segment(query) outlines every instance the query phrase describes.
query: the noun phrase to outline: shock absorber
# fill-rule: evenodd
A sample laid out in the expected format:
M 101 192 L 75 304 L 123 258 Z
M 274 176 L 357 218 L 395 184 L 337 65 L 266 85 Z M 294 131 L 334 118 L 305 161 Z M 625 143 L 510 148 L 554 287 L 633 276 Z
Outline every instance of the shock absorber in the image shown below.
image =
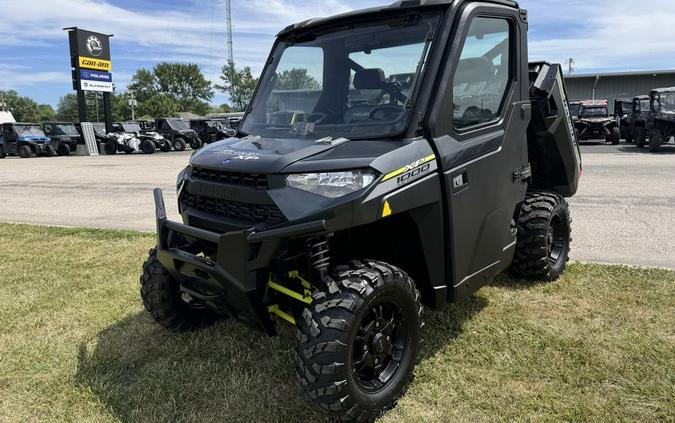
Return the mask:
M 321 280 L 323 280 L 327 273 L 330 265 L 330 255 L 329 236 L 323 236 L 321 237 L 311 238 L 307 241 L 310 266 L 319 274 Z

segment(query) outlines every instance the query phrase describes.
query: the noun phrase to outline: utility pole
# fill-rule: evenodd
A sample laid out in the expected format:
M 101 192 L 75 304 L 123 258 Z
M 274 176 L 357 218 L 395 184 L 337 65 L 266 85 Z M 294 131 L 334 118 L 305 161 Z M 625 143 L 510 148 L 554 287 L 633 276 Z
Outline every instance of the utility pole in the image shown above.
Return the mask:
M 137 106 L 137 102 L 135 98 L 132 90 L 129 90 L 128 92 L 130 97 L 128 101 L 128 103 L 131 108 L 132 121 L 135 121 L 135 112 L 134 107 Z
M 226 0 L 226 16 L 228 57 L 228 68 L 230 83 L 230 98 L 234 98 L 234 92 L 235 88 L 232 84 L 234 77 L 235 68 L 234 61 L 233 48 L 232 25 L 231 0 Z
M 568 58 L 568 74 L 573 74 L 575 69 L 575 63 L 573 58 Z

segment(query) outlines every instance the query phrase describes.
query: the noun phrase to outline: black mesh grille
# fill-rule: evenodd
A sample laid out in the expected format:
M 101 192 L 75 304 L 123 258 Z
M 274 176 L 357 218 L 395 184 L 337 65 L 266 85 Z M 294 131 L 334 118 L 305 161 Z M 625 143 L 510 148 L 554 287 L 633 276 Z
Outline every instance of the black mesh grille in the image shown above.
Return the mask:
M 245 173 L 230 172 L 197 167 L 193 167 L 192 172 L 192 177 L 202 180 L 224 183 L 232 185 L 246 186 L 262 190 L 268 189 L 267 177 L 261 174 Z
M 184 207 L 191 207 L 206 212 L 237 219 L 258 223 L 278 224 L 286 221 L 286 219 L 279 209 L 274 205 L 265 205 L 244 203 L 219 199 L 186 193 L 182 196 L 181 201 Z

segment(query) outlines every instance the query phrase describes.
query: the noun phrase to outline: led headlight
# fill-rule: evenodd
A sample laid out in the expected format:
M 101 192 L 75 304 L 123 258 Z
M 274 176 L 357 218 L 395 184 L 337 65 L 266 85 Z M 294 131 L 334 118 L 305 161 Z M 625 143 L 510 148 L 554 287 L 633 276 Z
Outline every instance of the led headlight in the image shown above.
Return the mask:
M 287 176 L 287 182 L 288 186 L 317 194 L 331 198 L 337 198 L 365 188 L 373 182 L 376 176 L 374 172 L 367 170 L 353 170 L 351 171 L 316 173 L 295 174 Z
M 176 183 L 176 190 L 178 195 L 180 195 L 180 192 L 183 186 L 185 179 L 187 176 L 190 166 L 186 166 L 182 171 L 181 170 L 177 176 Z

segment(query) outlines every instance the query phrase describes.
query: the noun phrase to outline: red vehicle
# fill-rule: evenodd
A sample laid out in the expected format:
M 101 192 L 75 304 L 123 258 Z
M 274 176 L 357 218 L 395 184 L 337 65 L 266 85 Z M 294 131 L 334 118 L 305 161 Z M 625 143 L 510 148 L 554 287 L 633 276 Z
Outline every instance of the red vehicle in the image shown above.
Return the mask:
M 608 115 L 608 100 L 587 100 L 582 102 L 579 111 L 579 118 L 575 121 L 575 125 L 577 132 L 579 141 L 601 139 L 614 145 L 618 145 L 621 137 L 620 129 L 616 120 Z

